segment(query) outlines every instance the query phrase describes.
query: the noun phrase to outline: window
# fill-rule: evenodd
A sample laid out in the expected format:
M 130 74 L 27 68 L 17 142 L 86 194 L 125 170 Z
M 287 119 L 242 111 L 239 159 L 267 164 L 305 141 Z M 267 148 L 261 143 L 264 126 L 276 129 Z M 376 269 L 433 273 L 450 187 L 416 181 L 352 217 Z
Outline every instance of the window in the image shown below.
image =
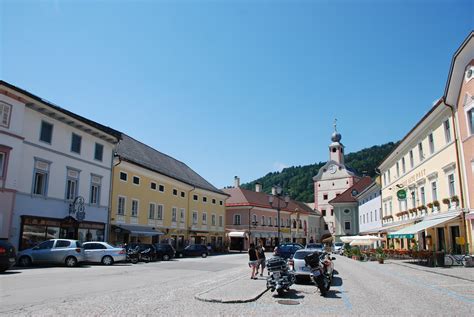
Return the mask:
M 406 172 L 406 162 L 404 156 L 402 159 L 402 173 L 405 174 Z
M 103 152 L 104 146 L 102 144 L 96 143 L 95 144 L 94 159 L 100 161 L 104 160 L 103 159 Z
M 186 209 L 182 208 L 180 210 L 180 222 L 183 223 L 185 222 L 185 210 Z
M 375 221 L 377 221 L 377 209 L 376 211 L 375 209 L 374 214 Z
M 72 133 L 71 146 L 71 152 L 73 152 L 79 154 L 80 154 L 81 150 L 81 144 L 82 138 L 81 136 L 74 133 Z
M 193 211 L 193 224 L 197 224 L 198 222 L 198 213 L 197 211 Z
M 140 184 L 140 178 L 137 176 L 133 176 L 133 184 L 138 185 Z
M 42 141 L 51 144 L 52 141 L 53 125 L 47 122 L 43 121 L 41 123 L 40 137 L 40 141 Z
M 324 194 L 323 197 L 324 200 L 328 200 L 328 194 Z
M 388 182 L 391 183 L 391 173 L 390 168 L 387 172 L 388 176 Z
M 212 214 L 211 219 L 211 224 L 212 226 L 216 226 L 216 215 L 214 214 Z
M 261 218 L 261 222 L 262 226 L 265 226 L 266 225 L 265 220 L 265 216 L 262 215 Z
M 325 216 L 326 216 L 326 210 L 322 210 L 322 215 Z
M 385 201 L 384 206 L 385 215 L 388 215 L 388 211 L 387 204 Z
M 223 201 L 221 199 L 219 202 L 220 207 L 221 206 L 223 205 Z
M 194 201 L 198 201 L 198 195 L 193 195 L 193 199 Z
M 132 201 L 131 216 L 134 217 L 138 217 L 138 214 L 139 204 L 138 200 L 133 199 Z
M 409 153 L 410 163 L 410 167 L 413 168 L 414 166 L 414 157 L 412 149 Z
M 216 204 L 216 199 L 212 199 L 212 204 Z
M 158 205 L 157 208 L 157 220 L 163 220 L 163 212 L 164 206 L 162 205 Z
M 120 172 L 120 180 L 125 181 L 127 181 L 128 176 L 127 173 L 123 172 Z
M 173 190 L 172 192 L 175 197 L 176 195 L 177 197 L 178 193 L 177 189 L 173 189 Z
M 420 161 L 423 161 L 425 157 L 424 158 L 423 145 L 421 142 L 418 145 L 418 146 Z
M 371 210 L 370 215 L 370 220 L 372 223 L 373 219 L 373 214 Z M 391 206 L 391 201 L 390 204 Z
M 10 123 L 11 107 L 11 105 L 3 103 L 0 103 L 0 126 L 8 128 Z
M 432 191 L 432 200 L 435 201 L 438 199 L 437 190 L 437 182 L 435 181 L 431 183 Z
M 42 243 L 38 245 L 38 249 L 42 250 L 49 249 L 53 248 L 54 242 L 54 240 L 47 240 L 49 241 L 42 242 Z
M 164 185 L 159 185 L 159 192 L 164 192 L 165 190 L 165 189 Z
M 455 183 L 454 174 L 450 174 L 449 176 L 448 174 L 448 179 L 449 193 L 450 197 L 454 196 L 456 194 L 455 187 Z
M 156 205 L 154 203 L 150 203 L 149 206 L 149 213 L 148 218 L 150 219 L 154 219 L 155 217 L 155 213 Z
M 384 182 L 385 187 L 387 184 L 387 174 L 385 173 L 383 174 Z
M 203 196 L 202 200 L 205 204 L 207 201 L 207 197 Z
M 91 175 L 91 180 L 90 199 L 90 204 L 95 205 L 99 205 L 100 203 L 100 194 L 102 177 L 97 175 Z
M 412 208 L 416 208 L 417 207 L 416 204 L 416 193 L 417 192 L 413 191 L 412 190 L 411 195 Z
M 234 217 L 234 225 L 241 225 L 241 216 L 239 214 L 235 214 Z
M 325 223 L 324 226 L 324 230 L 328 231 L 329 230 L 328 226 L 329 225 Z
M 5 174 L 6 160 L 6 153 L 2 152 L 0 152 L 0 180 L 2 177 L 3 179 Z M 0 105 L 1 107 L 1 103 Z
M 117 215 L 125 215 L 125 197 L 120 197 L 119 195 L 118 199 L 117 210 Z
M 425 189 L 424 187 L 420 187 L 420 193 L 421 205 L 424 206 L 425 206 L 426 202 L 425 193 Z
M 472 108 L 466 113 L 467 115 L 468 128 L 471 135 L 474 134 L 474 108 Z
M 331 216 L 335 215 L 334 214 L 334 209 L 331 209 Z
M 181 197 L 184 198 L 185 198 L 185 192 L 181 191 L 180 194 Z
M 363 217 L 363 222 L 365 225 L 366 221 L 366 214 L 364 214 Z
M 396 168 L 397 178 L 401 177 L 400 176 L 400 167 L 399 169 L 400 165 L 399 167 L 399 162 L 396 163 Z
M 271 226 L 272 226 L 272 219 L 270 216 L 268 219 L 268 225 Z
M 73 169 L 69 169 L 67 170 L 66 189 L 66 200 L 73 200 L 77 197 L 78 189 L 79 171 Z
M 345 221 L 344 224 L 345 230 L 351 230 L 351 223 L 349 221 Z
M 435 152 L 435 148 L 434 141 L 433 133 L 429 134 L 428 138 L 429 142 L 430 154 L 433 154 Z
M 392 201 L 389 201 L 389 211 L 391 215 L 393 211 L 393 205 Z
M 223 227 L 223 217 L 221 214 L 219 217 L 219 227 Z
M 151 182 L 150 184 L 150 188 L 153 190 L 156 190 L 157 188 L 157 184 L 155 182 Z
M 449 120 L 446 120 L 444 123 L 445 138 L 446 142 L 447 143 L 451 142 L 451 135 L 450 124 Z
M 177 220 L 177 209 L 176 207 L 172 207 L 172 222 L 176 222 Z

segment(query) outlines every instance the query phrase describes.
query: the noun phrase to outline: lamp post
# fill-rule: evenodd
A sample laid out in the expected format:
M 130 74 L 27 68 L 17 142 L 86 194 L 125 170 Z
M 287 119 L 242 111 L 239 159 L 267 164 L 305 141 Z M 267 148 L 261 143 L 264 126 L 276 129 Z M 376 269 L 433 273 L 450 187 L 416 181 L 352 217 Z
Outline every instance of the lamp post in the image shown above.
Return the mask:
M 290 199 L 289 195 L 285 194 L 284 196 L 282 187 L 279 185 L 277 185 L 272 187 L 272 193 L 269 197 L 269 202 L 272 208 L 276 208 L 277 210 L 278 228 L 278 244 L 282 243 L 281 242 L 280 231 L 281 224 L 280 213 L 282 208 L 286 208 L 288 206 Z

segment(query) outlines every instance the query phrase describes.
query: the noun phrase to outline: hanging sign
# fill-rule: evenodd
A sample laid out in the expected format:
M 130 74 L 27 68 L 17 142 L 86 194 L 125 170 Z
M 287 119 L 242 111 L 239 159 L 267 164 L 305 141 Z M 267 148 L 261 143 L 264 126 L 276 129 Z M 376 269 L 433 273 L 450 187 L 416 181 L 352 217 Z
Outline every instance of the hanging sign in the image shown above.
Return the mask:
M 402 189 L 398 191 L 397 192 L 397 198 L 400 200 L 406 200 L 407 196 L 406 190 Z

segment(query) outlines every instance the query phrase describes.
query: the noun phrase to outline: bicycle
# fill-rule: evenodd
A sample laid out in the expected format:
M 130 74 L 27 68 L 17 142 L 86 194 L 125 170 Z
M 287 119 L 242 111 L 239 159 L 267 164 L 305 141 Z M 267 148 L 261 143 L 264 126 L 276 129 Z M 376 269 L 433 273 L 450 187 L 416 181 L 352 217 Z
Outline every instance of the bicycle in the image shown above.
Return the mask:
M 466 262 L 466 255 L 459 255 L 449 254 L 445 254 L 445 257 L 444 262 L 445 266 L 452 266 L 454 265 L 465 266 Z

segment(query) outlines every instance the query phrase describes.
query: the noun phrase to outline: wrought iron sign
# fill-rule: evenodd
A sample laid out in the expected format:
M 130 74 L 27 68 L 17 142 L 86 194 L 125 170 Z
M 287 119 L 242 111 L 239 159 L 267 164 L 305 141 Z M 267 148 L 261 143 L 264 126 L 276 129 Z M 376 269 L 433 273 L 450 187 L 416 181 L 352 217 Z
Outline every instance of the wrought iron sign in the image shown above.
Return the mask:
M 74 201 L 70 203 L 69 208 L 69 215 L 73 217 L 78 221 L 83 221 L 85 218 L 85 205 L 84 198 L 81 196 L 77 196 L 74 200 Z

